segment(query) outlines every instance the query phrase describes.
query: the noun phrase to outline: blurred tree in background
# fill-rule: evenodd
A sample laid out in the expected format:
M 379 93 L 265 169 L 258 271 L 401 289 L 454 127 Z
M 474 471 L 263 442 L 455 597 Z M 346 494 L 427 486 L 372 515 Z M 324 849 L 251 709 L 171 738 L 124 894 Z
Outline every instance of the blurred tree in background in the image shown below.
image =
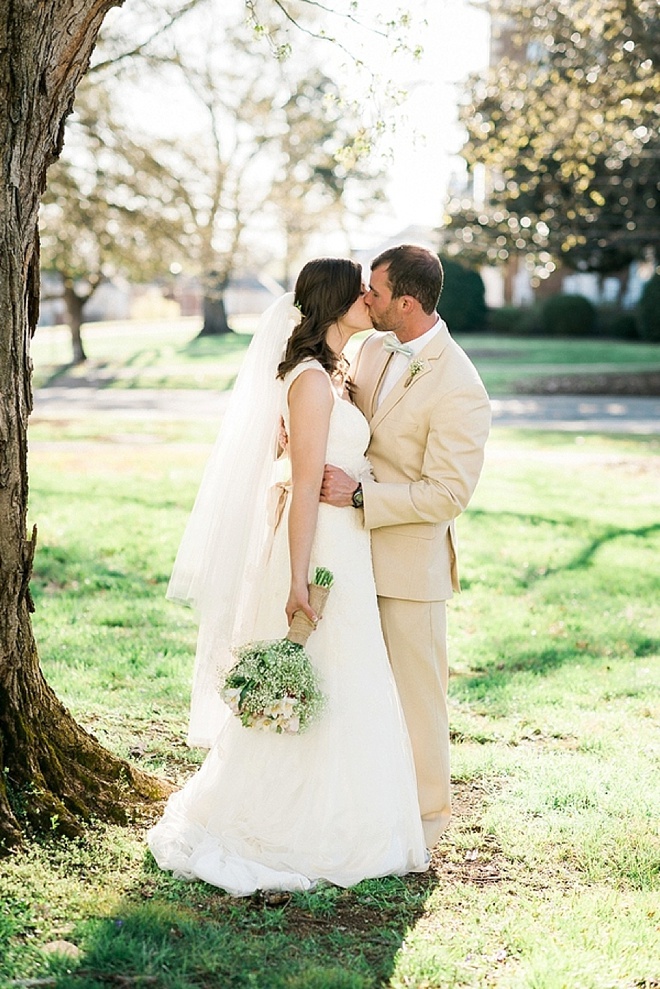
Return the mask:
M 344 99 L 337 84 L 318 68 L 298 82 L 283 108 L 287 124 L 280 143 L 281 163 L 269 195 L 270 205 L 277 210 L 278 224 L 284 235 L 284 286 L 292 289 L 295 269 L 299 265 L 311 236 L 345 227 L 347 217 L 366 218 L 384 198 L 382 169 L 369 160 L 370 138 Z
M 460 114 L 468 136 L 461 153 L 471 170 L 485 166 L 485 194 L 472 200 L 455 198 L 449 203 L 447 223 L 458 235 L 456 251 L 487 263 L 500 263 L 519 253 L 539 279 L 561 264 L 580 270 L 607 274 L 625 269 L 632 260 L 657 254 L 660 243 L 660 137 L 657 127 L 657 101 L 660 88 L 660 25 L 654 0 L 489 0 L 494 31 L 499 31 L 502 56 L 485 77 L 471 77 Z
M 47 188 L 43 197 L 40 223 L 42 270 L 58 275 L 72 338 L 72 358 L 75 364 L 86 358 L 80 331 L 84 306 L 104 280 L 120 275 L 142 281 L 166 274 L 172 261 L 179 256 L 186 218 L 176 178 L 162 162 L 156 142 L 140 141 L 120 120 L 108 90 L 85 79 L 78 90 L 74 114 L 67 123 L 66 146 L 62 156 L 49 172 Z
M 440 314 L 447 323 L 452 332 L 466 332 L 484 330 L 487 323 L 487 308 L 485 298 L 485 286 L 480 273 L 450 258 L 441 255 L 440 258 L 444 272 L 443 287 L 437 309 Z
M 224 296 L 233 273 L 250 262 L 243 238 L 253 222 L 268 217 L 284 244 L 284 282 L 288 280 L 311 235 L 342 228 L 347 216 L 368 215 L 380 198 L 381 173 L 366 162 L 371 143 L 333 80 L 319 69 L 305 69 L 273 56 L 272 45 L 263 41 L 264 23 L 258 33 L 243 20 L 218 19 L 216 6 L 196 0 L 168 14 L 144 0 L 138 9 L 101 32 L 98 58 L 78 92 L 74 116 L 69 120 L 63 157 L 50 171 L 41 217 L 43 269 L 59 274 L 72 337 L 74 363 L 86 359 L 80 331 L 84 305 L 103 281 L 120 274 L 136 282 L 167 275 L 170 265 L 200 278 L 204 296 L 204 334 L 229 332 Z M 149 88 L 172 94 L 188 108 L 189 121 L 168 113 L 158 125 L 127 121 L 127 111 Z M 170 30 L 190 13 L 193 29 Z

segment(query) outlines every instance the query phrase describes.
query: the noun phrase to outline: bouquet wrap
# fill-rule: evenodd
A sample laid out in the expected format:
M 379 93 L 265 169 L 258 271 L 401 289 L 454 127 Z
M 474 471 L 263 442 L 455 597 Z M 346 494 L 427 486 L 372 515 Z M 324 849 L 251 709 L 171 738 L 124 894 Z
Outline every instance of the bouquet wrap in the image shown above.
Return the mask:
M 303 611 L 297 611 L 294 615 L 286 638 L 290 641 L 304 647 L 316 626 Z M 320 619 L 322 615 L 330 592 L 330 587 L 312 583 L 309 588 L 309 595 L 310 605 Z

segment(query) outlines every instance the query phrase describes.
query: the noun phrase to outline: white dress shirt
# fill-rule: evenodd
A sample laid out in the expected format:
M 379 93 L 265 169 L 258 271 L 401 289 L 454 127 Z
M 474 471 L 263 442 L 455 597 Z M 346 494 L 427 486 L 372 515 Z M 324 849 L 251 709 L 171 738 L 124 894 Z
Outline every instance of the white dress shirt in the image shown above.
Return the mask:
M 405 343 L 412 349 L 412 355 L 408 357 L 394 352 L 388 365 L 379 390 L 376 403 L 378 407 L 393 388 L 406 371 L 410 363 L 427 345 L 439 331 L 439 319 L 436 315 L 436 321 L 432 327 L 420 336 Z

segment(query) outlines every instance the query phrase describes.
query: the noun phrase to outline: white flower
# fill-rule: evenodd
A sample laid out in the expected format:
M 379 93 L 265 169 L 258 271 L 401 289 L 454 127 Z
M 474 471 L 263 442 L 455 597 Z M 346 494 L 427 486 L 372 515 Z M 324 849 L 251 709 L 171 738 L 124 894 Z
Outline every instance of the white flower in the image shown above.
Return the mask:
M 239 714 L 239 700 L 241 692 L 241 688 L 229 688 L 223 692 L 223 698 L 234 714 Z
M 251 726 L 255 727 L 262 730 L 271 731 L 276 730 L 276 722 L 271 717 L 265 716 L 259 717 L 261 718 L 256 718 Z
M 286 719 L 292 715 L 296 704 L 296 698 L 286 695 L 286 696 L 279 698 L 276 703 L 272 705 L 272 713 L 276 716 L 280 716 Z
M 408 377 L 404 383 L 404 387 L 408 387 L 416 375 L 427 368 L 427 364 L 425 360 L 421 358 L 416 358 L 411 361 L 408 367 Z

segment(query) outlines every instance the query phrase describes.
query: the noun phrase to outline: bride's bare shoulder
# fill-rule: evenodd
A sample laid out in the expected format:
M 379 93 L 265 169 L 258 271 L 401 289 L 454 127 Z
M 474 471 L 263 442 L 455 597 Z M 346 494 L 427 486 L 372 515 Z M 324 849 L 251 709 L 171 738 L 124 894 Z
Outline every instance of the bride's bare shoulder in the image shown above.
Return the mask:
M 287 399 L 290 407 L 294 401 L 301 405 L 323 402 L 327 400 L 333 401 L 333 393 L 331 379 L 328 373 L 317 360 L 309 360 L 298 365 L 286 376 L 285 383 L 287 387 Z

